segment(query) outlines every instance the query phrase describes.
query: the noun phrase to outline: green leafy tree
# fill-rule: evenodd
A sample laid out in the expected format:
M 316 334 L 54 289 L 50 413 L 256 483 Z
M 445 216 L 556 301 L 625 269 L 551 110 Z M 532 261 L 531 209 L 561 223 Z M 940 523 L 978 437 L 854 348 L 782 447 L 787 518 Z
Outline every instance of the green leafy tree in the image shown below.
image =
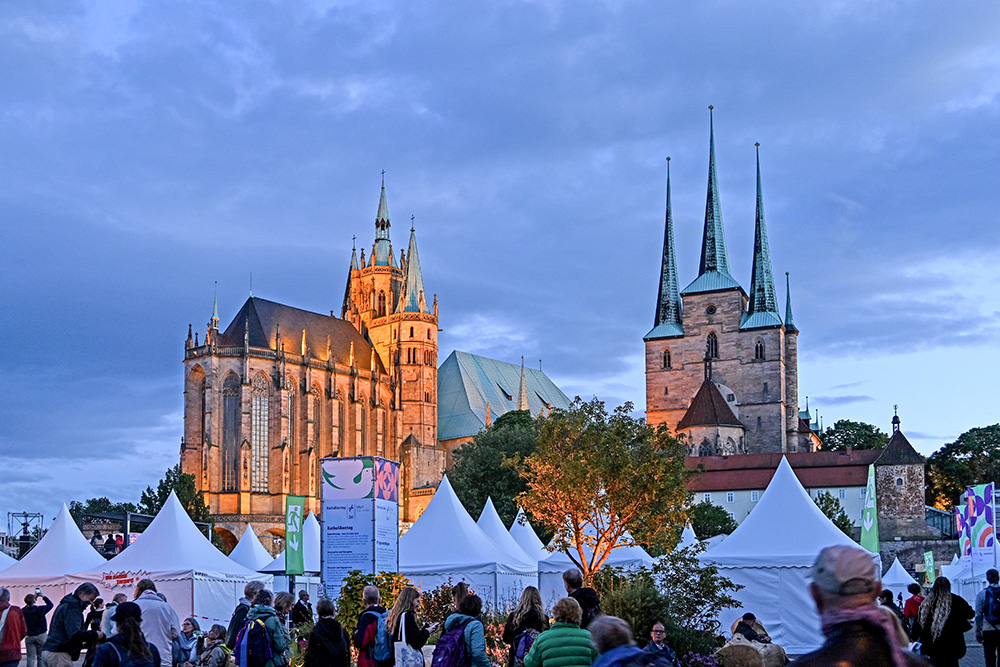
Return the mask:
M 527 490 L 527 484 L 517 470 L 516 463 L 535 452 L 537 433 L 535 422 L 527 410 L 507 412 L 495 421 L 492 425 L 475 436 L 472 441 L 455 450 L 453 467 L 448 472 L 449 480 L 466 510 L 477 519 L 487 500 L 491 497 L 499 515 L 508 527 L 514 522 L 518 508 L 515 499 Z
M 819 437 L 822 443 L 821 451 L 845 451 L 849 448 L 854 449 L 883 449 L 889 441 L 889 436 L 873 425 L 863 422 L 857 422 L 845 419 L 836 421 L 833 427 L 828 427 Z
M 731 514 L 723 508 L 708 501 L 702 501 L 691 508 L 688 512 L 694 532 L 699 539 L 705 539 L 722 534 L 730 534 L 739 526 Z
M 937 451 L 928 460 L 927 465 L 928 469 L 926 494 L 928 503 L 947 510 L 959 502 L 960 495 L 965 491 L 967 486 L 992 482 L 1000 482 L 1000 423 L 990 426 L 971 429 Z
M 615 547 L 642 544 L 660 552 L 675 544 L 686 521 L 687 492 L 685 486 L 692 475 L 685 466 L 685 447 L 662 425 L 655 428 L 631 416 L 633 405 L 628 402 L 609 415 L 599 399 L 583 402 L 577 398 L 570 407 L 535 419 L 538 430 L 537 451 L 523 461 L 519 468 L 529 488 L 519 498 L 519 503 L 553 533 L 556 548 L 565 551 L 588 579 L 601 568 Z
M 371 584 L 378 588 L 381 596 L 380 604 L 387 609 L 391 609 L 400 592 L 407 586 L 412 586 L 411 582 L 401 574 L 388 572 L 380 572 L 376 574 L 366 574 L 358 570 L 352 570 L 344 580 L 340 595 L 336 602 L 336 618 L 352 638 L 357 628 L 357 622 L 365 607 L 362 596 L 363 589 Z
M 167 500 L 171 491 L 176 492 L 178 499 L 193 521 L 209 522 L 211 518 L 202 492 L 197 490 L 194 476 L 190 474 L 181 472 L 180 463 L 167 470 L 164 476 L 158 483 L 155 492 L 152 487 L 148 487 L 141 495 L 139 503 L 139 511 L 144 514 L 155 515 Z
M 848 536 L 852 538 L 853 527 L 853 523 L 842 506 L 838 498 L 825 491 L 818 495 L 815 501 L 820 510 L 843 532 Z
M 91 498 L 83 502 L 77 501 L 71 501 L 69 504 L 69 511 L 74 520 L 79 523 L 85 514 L 96 513 L 109 513 L 138 512 L 138 508 L 134 503 L 126 502 L 114 502 L 105 497 Z

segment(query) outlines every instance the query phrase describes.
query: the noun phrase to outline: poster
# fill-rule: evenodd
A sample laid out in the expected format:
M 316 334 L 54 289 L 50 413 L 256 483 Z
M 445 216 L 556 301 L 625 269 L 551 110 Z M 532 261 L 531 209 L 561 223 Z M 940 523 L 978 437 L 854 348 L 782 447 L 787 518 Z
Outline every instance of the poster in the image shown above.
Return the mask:
M 299 575 L 304 574 L 303 545 L 303 532 L 305 496 L 289 495 L 286 498 L 286 546 L 285 573 L 289 575 Z
M 867 485 L 865 496 L 862 520 L 862 530 L 860 543 L 861 547 L 873 553 L 879 554 L 879 540 L 876 489 L 874 464 L 869 466 Z
M 971 567 L 971 536 L 969 522 L 969 504 L 964 504 L 955 508 L 956 516 L 960 562 L 966 567 Z
M 995 532 L 993 490 L 993 483 L 971 486 L 967 488 L 969 530 L 971 542 L 971 559 L 973 563 L 989 563 L 991 568 L 995 560 Z
M 398 501 L 399 463 L 376 457 L 351 457 L 347 458 L 324 459 L 321 463 L 323 532 L 322 537 L 323 580 L 327 596 L 334 600 L 338 597 L 344 579 L 351 570 L 358 570 L 369 574 L 398 571 Z
M 925 575 L 927 585 L 933 584 L 936 579 L 934 556 L 933 551 L 928 551 L 924 553 Z

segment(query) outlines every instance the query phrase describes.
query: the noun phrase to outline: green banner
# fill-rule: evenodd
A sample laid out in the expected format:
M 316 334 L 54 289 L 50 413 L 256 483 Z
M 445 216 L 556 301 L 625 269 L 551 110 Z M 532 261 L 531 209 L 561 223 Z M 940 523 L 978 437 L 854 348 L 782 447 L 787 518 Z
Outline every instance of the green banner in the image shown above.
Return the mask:
M 287 575 L 300 575 L 304 573 L 303 545 L 303 532 L 305 496 L 287 495 L 286 500 L 285 570 Z
M 874 465 L 869 465 L 868 477 L 864 503 L 861 538 L 860 543 L 861 547 L 873 553 L 879 553 L 879 543 L 878 520 L 875 475 Z
M 928 551 L 924 553 L 925 571 L 926 582 L 929 586 L 934 583 L 936 579 L 934 557 L 933 551 Z

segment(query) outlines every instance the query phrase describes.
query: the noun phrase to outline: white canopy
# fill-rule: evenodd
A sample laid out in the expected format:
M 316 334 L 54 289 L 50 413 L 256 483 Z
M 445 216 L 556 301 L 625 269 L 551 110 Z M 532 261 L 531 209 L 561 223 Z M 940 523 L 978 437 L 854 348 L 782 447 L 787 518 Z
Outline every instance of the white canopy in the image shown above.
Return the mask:
M 316 575 L 321 572 L 321 528 L 315 515 L 310 513 L 303 523 L 303 564 L 305 573 Z M 285 551 L 283 550 L 277 557 L 270 561 L 257 571 L 263 572 L 284 575 L 285 571 Z
M 0 550 L 0 572 L 2 572 L 7 568 L 17 562 L 17 560 L 5 553 Z
M 681 538 L 678 544 L 674 551 L 696 546 L 699 542 L 693 529 L 690 523 L 688 523 L 683 530 Z
M 239 542 L 229 555 L 230 559 L 248 569 L 258 571 L 271 563 L 274 559 L 264 548 L 252 527 L 248 524 Z
M 45 595 L 56 601 L 75 588 L 68 575 L 106 563 L 105 558 L 94 549 L 80 531 L 64 503 L 54 521 L 38 543 L 19 561 L 0 572 L 0 585 L 10 589 L 12 600 L 20 600 L 37 587 L 42 588 Z
M 566 590 L 563 582 L 562 575 L 566 570 L 578 567 L 564 551 L 554 551 L 538 563 L 538 571 L 539 589 L 546 607 L 553 605 L 558 599 L 566 596 Z M 643 548 L 637 546 L 619 546 L 613 549 L 603 565 L 628 569 L 653 565 L 653 560 Z M 592 550 L 585 546 L 584 551 L 587 558 L 592 557 Z M 624 540 L 630 541 L 634 538 L 626 532 L 623 536 Z
M 904 601 L 909 597 L 907 586 L 918 583 L 906 570 L 902 565 L 897 556 L 889 568 L 882 576 L 882 583 L 883 589 L 887 589 L 892 591 L 894 600 L 897 600 L 901 594 Z
M 495 609 L 515 605 L 524 587 L 536 584 L 536 569 L 533 562 L 527 562 L 507 555 L 476 523 L 461 504 L 446 475 L 418 521 L 399 539 L 399 569 L 419 590 L 428 590 L 449 582 L 466 581 L 479 593 L 486 605 Z
M 548 557 L 551 553 L 546 549 L 544 544 L 538 537 L 526 516 L 523 509 L 519 508 L 518 513 L 508 533 L 527 555 L 533 560 L 538 561 Z
M 504 553 L 510 560 L 520 562 L 529 567 L 536 561 L 529 556 L 525 552 L 511 536 L 500 518 L 490 497 L 489 496 L 477 524 L 483 531 Z
M 227 623 L 246 583 L 251 580 L 261 580 L 270 585 L 271 578 L 248 569 L 232 561 L 210 543 L 194 524 L 172 491 L 167 500 L 154 519 L 138 539 L 113 559 L 73 577 L 77 582 L 92 581 L 109 598 L 116 593 L 133 589 L 139 579 L 150 578 L 156 583 L 158 592 L 162 593 L 180 617 L 193 616 L 205 623 Z
M 737 617 L 748 611 L 753 612 L 765 627 L 774 641 L 791 654 L 803 654 L 818 648 L 822 642 L 819 618 L 808 590 L 810 569 L 819 551 L 827 546 L 840 545 L 858 546 L 823 514 L 796 477 L 786 458 L 783 456 L 772 480 L 747 518 L 721 543 L 698 556 L 704 562 L 717 563 L 720 574 L 745 587 L 732 595 L 742 604 L 740 608 L 724 610 L 719 619 L 723 628 L 729 628 Z

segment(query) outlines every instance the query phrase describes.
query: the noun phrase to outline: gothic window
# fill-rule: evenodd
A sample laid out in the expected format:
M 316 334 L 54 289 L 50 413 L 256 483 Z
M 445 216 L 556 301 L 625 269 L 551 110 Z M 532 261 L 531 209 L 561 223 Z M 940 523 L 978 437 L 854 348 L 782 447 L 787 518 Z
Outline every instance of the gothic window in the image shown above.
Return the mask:
M 313 446 L 318 453 L 320 447 L 322 428 L 322 411 L 321 390 L 318 385 L 313 385 L 313 392 Z
M 669 395 L 669 387 L 664 387 L 664 396 Z
M 754 347 L 754 360 L 765 360 L 765 346 L 763 340 L 758 338 L 755 342 Z
M 707 353 L 710 358 L 715 359 L 719 358 L 718 338 L 715 332 L 709 332 L 707 340 Z
M 383 318 L 386 314 L 386 296 L 384 290 L 380 290 L 378 298 L 378 316 Z
M 238 457 L 239 429 L 240 381 L 236 374 L 230 373 L 225 378 L 223 384 L 223 424 L 222 451 L 223 455 L 222 488 L 227 491 L 238 489 L 239 462 Z
M 757 419 L 757 429 L 760 430 L 762 426 L 762 422 L 761 417 L 758 416 Z
M 367 402 L 364 397 L 362 397 L 361 418 L 361 455 L 367 455 L 369 443 L 368 442 L 369 429 L 368 428 L 369 410 Z
M 411 326 L 410 329 L 410 337 L 411 339 L 414 338 L 414 327 Z
M 668 369 L 672 368 L 671 359 L 671 354 L 669 349 L 665 349 L 663 353 L 662 366 L 664 369 Z
M 903 480 L 900 476 L 899 478 L 896 478 L 896 486 L 901 487 L 903 486 Z
M 288 383 L 289 387 L 288 398 L 288 446 L 295 452 L 298 438 L 298 418 L 299 416 L 297 390 L 297 384 L 294 379 L 289 379 Z
M 252 438 L 251 443 L 252 459 L 251 482 L 251 490 L 257 492 L 268 492 L 268 470 L 269 448 L 268 436 L 269 428 L 269 380 L 265 375 L 261 374 L 255 377 L 252 384 L 251 401 Z
M 412 363 L 412 351 L 411 349 L 407 349 L 407 362 L 408 364 Z
M 710 442 L 706 439 L 702 441 L 699 447 L 699 456 L 712 456 L 714 453 L 713 448 Z M 710 500 L 708 497 L 706 500 Z
M 427 339 L 430 340 L 431 340 L 431 331 L 429 328 L 427 331 Z

